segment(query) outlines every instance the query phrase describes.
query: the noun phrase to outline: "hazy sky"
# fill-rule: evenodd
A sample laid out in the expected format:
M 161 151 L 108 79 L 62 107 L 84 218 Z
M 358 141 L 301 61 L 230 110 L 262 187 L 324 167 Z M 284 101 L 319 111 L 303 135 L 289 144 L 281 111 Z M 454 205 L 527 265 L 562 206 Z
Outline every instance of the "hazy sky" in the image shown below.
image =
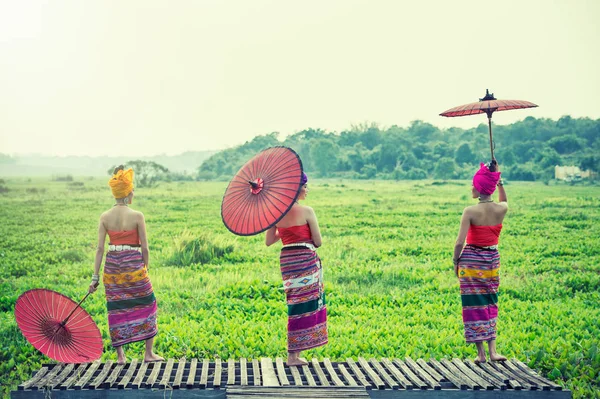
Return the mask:
M 310 127 L 339 132 L 361 122 L 406 126 L 417 118 L 442 127 L 473 127 L 486 122 L 485 115 L 446 119 L 437 115 L 450 107 L 478 100 L 488 87 L 498 98 L 527 100 L 539 104 L 539 108 L 495 113 L 493 121 L 503 125 L 530 116 L 556 118 L 566 114 L 578 117 L 600 118 L 600 0 L 480 1 L 274 0 L 205 1 L 57 0 L 46 1 L 0 0 L 0 152 L 66 155 L 132 155 L 175 154 L 189 150 L 212 150 L 234 146 L 261 134 L 277 131 L 284 136 Z

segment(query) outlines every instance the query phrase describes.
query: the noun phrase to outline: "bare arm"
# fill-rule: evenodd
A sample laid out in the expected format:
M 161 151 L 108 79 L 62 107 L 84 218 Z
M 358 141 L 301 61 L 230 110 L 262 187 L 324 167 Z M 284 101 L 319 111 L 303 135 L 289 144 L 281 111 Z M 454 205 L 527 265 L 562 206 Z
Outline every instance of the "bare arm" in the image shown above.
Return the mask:
M 149 250 L 147 237 L 145 220 L 144 215 L 140 213 L 138 224 L 138 231 L 142 252 L 142 258 L 145 265 L 148 270 L 149 268 Z
M 316 215 L 313 209 L 309 207 L 306 207 L 306 211 L 307 213 L 306 217 L 311 233 L 312 239 L 316 247 L 320 247 L 322 244 L 322 239 L 318 222 Z
M 470 217 L 466 208 L 462 214 L 459 232 L 455 243 L 453 259 L 455 273 L 458 277 L 458 261 L 462 252 L 468 231 L 470 224 Z
M 269 246 L 279 241 L 280 239 L 279 233 L 276 226 L 273 226 L 266 231 L 265 242 L 266 246 Z
M 505 203 L 507 206 L 507 196 L 505 190 L 503 186 L 499 184 L 498 186 L 499 202 L 501 203 Z
M 99 274 L 104 252 L 105 240 L 107 231 L 103 223 L 102 216 L 98 226 L 98 243 L 96 252 L 92 282 L 90 285 L 88 292 L 92 293 L 96 290 L 99 284 Z

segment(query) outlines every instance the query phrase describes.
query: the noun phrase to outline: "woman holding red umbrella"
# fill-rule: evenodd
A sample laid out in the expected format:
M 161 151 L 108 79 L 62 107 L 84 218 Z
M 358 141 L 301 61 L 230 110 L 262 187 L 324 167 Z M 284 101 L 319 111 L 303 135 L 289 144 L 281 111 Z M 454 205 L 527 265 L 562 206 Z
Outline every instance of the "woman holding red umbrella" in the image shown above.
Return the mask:
M 324 345 L 328 342 L 327 317 L 323 284 L 323 275 L 321 262 L 316 252 L 316 248 L 321 246 L 322 240 L 318 223 L 315 213 L 311 207 L 300 205 L 297 201 L 280 221 L 274 226 L 267 230 L 265 242 L 267 247 L 281 240 L 283 244 L 280 256 L 280 264 L 288 308 L 288 354 L 287 365 L 307 365 L 306 359 L 300 358 L 300 352 L 309 349 Z M 302 172 L 301 187 L 298 200 L 305 200 L 309 191 L 307 185 L 308 177 Z
M 476 343 L 478 353 L 475 363 L 486 363 L 486 354 L 483 342 L 487 342 L 491 361 L 506 361 L 505 357 L 496 352 L 496 329 L 500 258 L 497 247 L 503 221 L 508 209 L 507 199 L 496 160 L 491 165 L 495 171 L 491 172 L 487 165 L 481 164 L 473 179 L 472 196 L 480 200 L 477 204 L 464 209 L 454 251 L 454 271 L 460 283 L 465 338 L 467 343 Z M 491 197 L 497 186 L 499 193 L 499 202 L 495 203 Z
M 98 244 L 92 279 L 89 289 L 90 294 L 97 289 L 99 282 L 99 273 L 104 251 L 106 235 L 109 236 L 110 241 L 105 264 L 103 279 L 106 294 L 110 335 L 113 345 L 117 351 L 119 364 L 127 363 L 123 345 L 138 341 L 145 340 L 145 350 L 144 361 L 153 362 L 165 360 L 153 352 L 153 343 L 157 330 L 156 316 L 157 306 L 151 283 L 147 274 L 149 254 L 144 215 L 129 208 L 133 198 L 133 182 L 134 172 L 131 168 L 125 171 L 122 165 L 115 169 L 109 184 L 116 201 L 112 208 L 101 215 L 98 230 Z

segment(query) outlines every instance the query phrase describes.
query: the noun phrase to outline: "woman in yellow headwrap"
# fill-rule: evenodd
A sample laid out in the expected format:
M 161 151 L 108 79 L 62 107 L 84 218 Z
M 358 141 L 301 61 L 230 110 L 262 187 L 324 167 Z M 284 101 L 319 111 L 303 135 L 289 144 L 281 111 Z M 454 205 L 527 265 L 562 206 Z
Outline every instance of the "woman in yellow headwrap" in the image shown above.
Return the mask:
M 122 345 L 133 342 L 145 340 L 145 350 L 144 361 L 153 362 L 165 360 L 153 352 L 153 341 L 157 331 L 157 324 L 156 320 L 157 306 L 151 283 L 148 276 L 149 254 L 144 216 L 141 212 L 130 209 L 128 205 L 132 203 L 134 192 L 133 178 L 135 173 L 131 168 L 126 171 L 122 165 L 115 169 L 109 184 L 116 202 L 111 209 L 101 215 L 98 230 L 98 244 L 92 280 L 88 291 L 94 292 L 99 284 L 99 273 L 104 251 L 106 235 L 108 234 L 110 240 L 104 268 L 103 281 L 106 293 L 109 329 L 112 342 L 117 351 L 119 364 L 127 363 Z

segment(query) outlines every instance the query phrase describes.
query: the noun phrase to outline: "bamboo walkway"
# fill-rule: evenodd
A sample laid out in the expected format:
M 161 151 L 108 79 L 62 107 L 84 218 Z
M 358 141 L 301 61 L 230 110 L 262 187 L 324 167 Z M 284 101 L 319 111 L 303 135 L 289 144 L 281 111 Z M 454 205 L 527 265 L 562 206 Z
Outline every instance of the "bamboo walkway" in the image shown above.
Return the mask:
M 478 365 L 469 360 L 447 359 L 425 361 L 421 359 L 365 359 L 360 356 L 357 360 L 349 359 L 344 362 L 332 362 L 328 359 L 313 359 L 308 366 L 288 367 L 281 358 L 271 358 L 228 360 L 171 359 L 160 363 L 144 363 L 135 359 L 125 365 L 118 365 L 112 361 L 83 364 L 50 364 L 43 367 L 11 393 L 11 398 L 145 398 L 149 397 L 172 398 L 178 397 L 251 399 L 262 398 L 328 398 L 403 398 L 407 397 L 432 398 L 571 398 L 571 392 L 541 376 L 516 359 L 505 362 L 490 362 Z

